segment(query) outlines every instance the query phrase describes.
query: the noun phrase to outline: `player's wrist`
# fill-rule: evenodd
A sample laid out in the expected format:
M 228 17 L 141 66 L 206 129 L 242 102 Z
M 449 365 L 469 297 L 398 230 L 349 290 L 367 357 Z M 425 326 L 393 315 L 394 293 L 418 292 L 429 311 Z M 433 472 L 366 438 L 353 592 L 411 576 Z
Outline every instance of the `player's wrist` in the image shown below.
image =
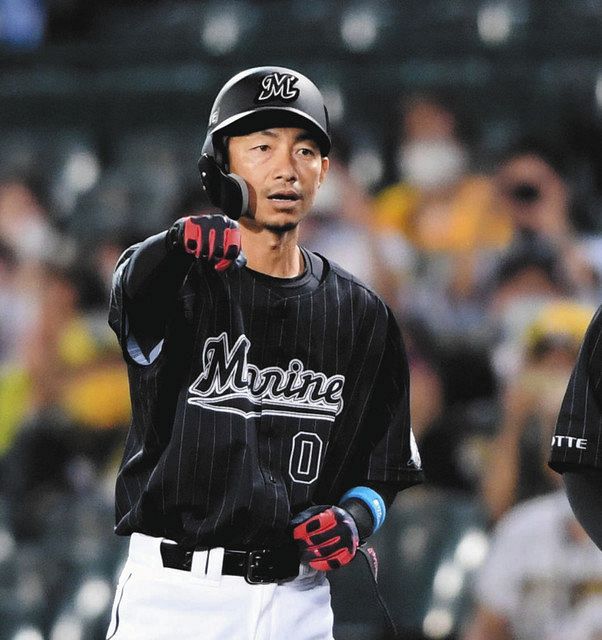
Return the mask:
M 380 494 L 368 487 L 358 486 L 347 491 L 340 499 L 339 505 L 349 513 L 356 523 L 358 530 L 360 542 L 364 542 L 367 538 L 378 530 L 385 520 L 386 514 L 386 506 L 384 501 Z
M 374 531 L 374 525 L 371 513 L 364 503 L 357 499 L 349 499 L 339 505 L 339 507 L 348 513 L 355 523 L 358 533 L 360 544 L 364 542 Z

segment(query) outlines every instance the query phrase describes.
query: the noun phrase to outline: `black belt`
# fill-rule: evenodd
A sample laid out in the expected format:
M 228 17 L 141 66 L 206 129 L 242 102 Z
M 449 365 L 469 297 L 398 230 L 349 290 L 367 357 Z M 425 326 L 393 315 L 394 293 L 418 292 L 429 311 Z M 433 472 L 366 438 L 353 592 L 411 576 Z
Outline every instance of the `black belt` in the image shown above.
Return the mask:
M 242 576 L 250 584 L 272 583 L 297 577 L 299 572 L 299 559 L 296 547 L 282 547 L 284 548 L 264 549 L 246 551 L 225 549 L 222 568 L 222 575 Z M 195 551 L 172 542 L 162 541 L 160 547 L 161 554 L 164 567 L 187 571 L 191 571 L 193 555 Z M 198 551 L 210 551 L 210 549 L 198 549 Z

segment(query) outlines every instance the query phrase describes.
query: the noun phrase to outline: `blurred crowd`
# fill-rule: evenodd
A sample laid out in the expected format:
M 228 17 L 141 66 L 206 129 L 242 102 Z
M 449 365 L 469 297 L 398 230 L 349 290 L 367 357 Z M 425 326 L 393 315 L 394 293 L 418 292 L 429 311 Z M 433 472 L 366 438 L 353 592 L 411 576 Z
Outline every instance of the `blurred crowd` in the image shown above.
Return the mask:
M 557 413 L 587 324 L 602 299 L 602 229 L 575 216 L 575 186 L 570 154 L 556 142 L 527 136 L 512 141 L 486 168 L 461 134 L 456 113 L 436 95 L 420 94 L 403 99 L 396 147 L 389 173 L 396 178 L 369 190 L 349 165 L 343 132 L 335 140 L 330 174 L 317 199 L 314 215 L 302 227 L 302 243 L 338 263 L 379 292 L 398 317 L 405 336 L 411 372 L 411 413 L 427 483 L 398 497 L 397 510 L 441 495 L 473 508 L 470 525 L 481 529 L 488 544 L 467 585 L 469 605 L 463 619 L 446 628 L 444 623 L 423 627 L 424 637 L 453 637 L 469 640 L 598 640 L 602 637 L 602 557 L 573 519 L 559 479 L 545 466 Z M 71 147 L 63 165 L 48 165 L 38 153 L 5 155 L 0 171 L 0 459 L 2 514 L 15 549 L 30 549 L 50 535 L 62 539 L 61 526 L 82 524 L 76 535 L 91 542 L 90 514 L 102 514 L 105 536 L 111 536 L 112 487 L 129 418 L 128 385 L 120 354 L 106 321 L 112 268 L 121 252 L 133 242 L 169 226 L 178 217 L 196 212 L 203 202 L 192 159 L 198 149 L 183 149 L 150 131 L 123 145 L 124 153 L 103 164 L 92 148 Z M 42 585 L 39 597 L 45 604 L 61 602 L 56 577 L 69 574 L 69 565 Z

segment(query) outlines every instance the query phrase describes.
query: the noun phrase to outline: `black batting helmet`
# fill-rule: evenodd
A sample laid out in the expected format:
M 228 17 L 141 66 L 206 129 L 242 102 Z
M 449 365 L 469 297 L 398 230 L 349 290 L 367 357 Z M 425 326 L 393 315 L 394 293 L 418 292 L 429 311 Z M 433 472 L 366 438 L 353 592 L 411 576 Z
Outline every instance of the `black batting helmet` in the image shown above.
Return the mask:
M 307 130 L 313 135 L 323 155 L 327 155 L 331 146 L 328 115 L 322 95 L 314 83 L 305 76 L 288 68 L 272 66 L 266 66 L 248 69 L 237 74 L 226 83 L 217 96 L 211 110 L 205 142 L 202 152 L 214 156 L 220 164 L 224 136 L 248 133 L 254 130 L 283 126 L 298 126 Z
M 249 196 L 245 181 L 239 176 L 228 171 L 225 140 L 228 136 L 241 135 L 263 129 L 286 126 L 297 126 L 308 131 L 318 145 L 323 156 L 329 153 L 331 145 L 328 116 L 322 95 L 314 83 L 300 73 L 287 68 L 269 66 L 252 68 L 241 72 L 229 80 L 218 93 L 211 110 L 206 137 L 198 165 L 204 190 L 213 204 L 223 210 L 229 217 L 236 219 L 248 212 Z

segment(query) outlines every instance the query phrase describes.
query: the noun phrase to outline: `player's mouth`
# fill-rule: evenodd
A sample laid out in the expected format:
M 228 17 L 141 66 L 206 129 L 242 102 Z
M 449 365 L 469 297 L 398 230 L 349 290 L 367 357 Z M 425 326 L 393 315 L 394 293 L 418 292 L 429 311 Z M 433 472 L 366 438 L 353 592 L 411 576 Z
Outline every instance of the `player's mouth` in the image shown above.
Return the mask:
M 271 194 L 267 196 L 267 199 L 280 206 L 294 206 L 294 204 L 302 199 L 302 196 L 297 192 L 293 190 L 283 190 Z

